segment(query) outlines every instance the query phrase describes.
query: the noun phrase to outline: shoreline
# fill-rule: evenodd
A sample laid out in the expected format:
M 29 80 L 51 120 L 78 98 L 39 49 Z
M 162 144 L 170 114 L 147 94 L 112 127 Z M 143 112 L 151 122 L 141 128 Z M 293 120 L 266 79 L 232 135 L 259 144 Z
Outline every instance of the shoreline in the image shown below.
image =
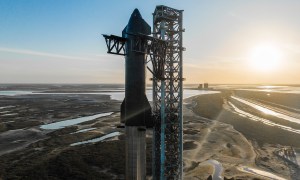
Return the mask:
M 68 117 L 70 113 L 75 118 L 77 113 L 92 114 L 99 111 L 114 112 L 111 116 L 104 117 L 47 133 L 45 138 L 33 142 L 23 149 L 3 155 L 0 160 L 0 178 L 9 177 L 21 177 L 25 175 L 32 177 L 45 177 L 52 176 L 59 179 L 63 177 L 84 177 L 110 179 L 124 179 L 125 165 L 124 159 L 125 154 L 124 133 L 117 137 L 100 142 L 86 144 L 71 147 L 70 144 L 100 137 L 112 132 L 119 131 L 122 133 L 123 129 L 117 129 L 119 122 L 119 108 L 120 102 L 112 101 L 105 96 L 86 95 L 74 97 L 68 96 L 60 97 L 45 95 L 41 102 L 36 102 L 34 97 L 26 96 L 21 97 L 32 103 L 27 105 L 25 109 L 32 110 L 34 117 L 38 117 L 42 110 L 39 106 L 51 99 L 51 105 L 53 110 L 40 122 L 50 122 L 56 117 Z M 259 145 L 254 138 L 249 138 L 248 134 L 228 123 L 222 122 L 222 119 L 231 118 L 236 116 L 240 119 L 241 117 L 230 112 L 220 113 L 215 109 L 223 109 L 223 105 L 216 104 L 218 98 L 223 98 L 225 94 L 210 94 L 212 95 L 201 95 L 188 98 L 184 100 L 184 149 L 183 153 L 184 163 L 184 172 L 186 178 L 200 178 L 205 179 L 213 173 L 213 168 L 209 165 L 202 162 L 209 160 L 215 160 L 221 163 L 224 169 L 222 175 L 228 178 L 257 178 L 259 177 L 245 172 L 238 171 L 239 165 L 260 169 L 289 179 L 290 175 L 289 168 L 282 160 L 272 155 L 273 151 L 279 148 L 286 147 L 281 145 L 264 143 Z M 213 107 L 205 113 L 212 116 L 207 118 L 199 116 L 199 112 L 194 110 L 203 102 L 200 98 L 206 98 L 208 96 Z M 151 139 L 147 138 L 147 175 L 151 176 Z M 54 110 L 66 105 L 69 108 L 63 108 L 63 113 Z M 73 132 L 91 128 L 91 130 L 78 133 Z M 152 132 L 148 131 L 146 137 L 151 137 Z M 20 101 L 19 97 L 7 97 Z M 211 97 L 217 97 L 215 102 L 211 100 Z M 90 112 L 84 111 L 89 107 Z M 19 142 L 17 137 L 14 141 Z M 211 106 L 206 103 L 207 108 Z M 16 107 L 21 108 L 22 104 Z M 81 108 L 83 111 L 76 111 Z M 75 106 L 77 108 L 69 109 Z M 63 173 L 60 169 L 64 169 Z M 59 113 L 59 116 L 54 114 Z

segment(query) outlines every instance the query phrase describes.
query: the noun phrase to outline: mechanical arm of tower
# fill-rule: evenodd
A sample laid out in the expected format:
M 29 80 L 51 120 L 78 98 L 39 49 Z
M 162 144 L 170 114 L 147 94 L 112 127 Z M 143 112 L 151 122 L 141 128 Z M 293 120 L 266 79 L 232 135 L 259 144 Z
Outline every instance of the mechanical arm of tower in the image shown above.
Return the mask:
M 157 6 L 153 14 L 153 36 L 148 36 L 147 23 L 141 17 L 137 9 L 133 13 L 128 24 L 122 33 L 122 37 L 111 35 L 103 35 L 106 41 L 108 53 L 125 56 L 126 62 L 125 100 L 123 102 L 121 108 L 121 121 L 127 126 L 137 125 L 149 128 L 153 128 L 153 161 L 153 168 L 152 166 L 153 179 L 182 179 L 182 167 L 183 169 L 182 154 L 183 147 L 182 140 L 183 136 L 182 131 L 182 96 L 183 92 L 182 63 L 182 52 L 184 49 L 182 46 L 182 32 L 184 32 L 182 25 L 182 10 L 178 10 L 165 6 Z M 129 119 L 124 116 L 129 115 L 129 111 L 123 110 L 124 106 L 130 107 L 127 101 L 131 91 L 135 91 L 132 88 L 132 81 L 129 77 L 130 71 L 133 73 L 135 65 L 129 65 L 133 62 L 130 58 L 144 60 L 141 55 L 146 56 L 145 61 L 152 66 L 146 68 L 153 74 L 153 100 L 151 123 L 147 122 L 143 124 L 133 121 L 135 123 L 128 123 Z M 135 174 L 144 174 L 144 171 L 140 169 L 136 170 L 131 170 L 138 167 L 126 168 L 126 174 L 134 174 L 125 177 L 132 179 L 139 179 Z M 142 157 L 146 154 L 143 152 L 134 152 Z M 127 31 L 131 26 L 136 27 L 134 30 Z M 137 107 L 133 107 L 134 111 L 142 111 Z M 142 78 L 135 82 L 142 82 L 146 85 Z M 130 152 L 127 152 L 126 158 L 131 157 Z M 145 164 L 141 164 L 142 168 L 145 168 Z M 135 19 L 137 15 L 141 19 Z M 144 79 L 145 74 L 141 73 Z M 138 163 L 145 163 L 142 160 Z M 146 178 L 141 175 L 141 179 Z M 133 63 L 139 63 L 138 60 Z M 134 70 L 138 71 L 139 67 Z M 145 92 L 145 89 L 140 90 Z M 126 162 L 126 166 L 129 166 Z

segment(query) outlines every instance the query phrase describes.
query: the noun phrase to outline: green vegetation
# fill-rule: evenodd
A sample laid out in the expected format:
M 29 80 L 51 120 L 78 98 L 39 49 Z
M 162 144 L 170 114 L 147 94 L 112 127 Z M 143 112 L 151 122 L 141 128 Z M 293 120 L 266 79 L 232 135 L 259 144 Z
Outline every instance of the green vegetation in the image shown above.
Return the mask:
M 202 95 L 195 98 L 196 105 L 193 107 L 193 111 L 199 115 L 206 118 L 213 119 L 217 118 L 219 114 L 222 110 L 223 100 L 222 94 L 209 94 L 205 95 Z
M 6 125 L 4 123 L 0 123 L 0 132 L 2 132 L 6 131 Z
M 61 149 L 50 149 L 38 151 L 30 150 L 30 152 L 26 152 L 26 157 L 21 152 L 8 156 L 4 156 L 0 162 L 0 173 L 3 179 L 41 179 L 45 180 L 50 179 L 112 179 L 113 175 L 119 176 L 124 174 L 125 155 L 124 150 L 124 141 L 120 141 L 116 142 L 113 141 L 109 142 L 98 143 L 94 145 L 81 146 Z M 13 155 L 23 157 L 19 160 L 9 164 L 3 163 L 11 158 L 16 159 Z
M 116 177 L 119 179 L 125 179 L 125 140 L 109 141 L 101 142 L 97 143 L 72 147 L 68 146 L 60 146 L 60 142 L 56 144 L 52 141 L 58 141 L 59 137 L 53 136 L 49 139 L 40 141 L 30 146 L 32 148 L 27 148 L 23 151 L 19 151 L 1 156 L 0 163 L 0 178 L 6 179 L 39 180 L 50 180 L 71 179 L 75 180 L 92 179 L 112 179 Z M 151 151 L 152 143 L 151 139 L 147 139 L 147 175 L 151 175 L 151 162 L 152 153 Z M 65 136 L 60 138 L 65 139 Z

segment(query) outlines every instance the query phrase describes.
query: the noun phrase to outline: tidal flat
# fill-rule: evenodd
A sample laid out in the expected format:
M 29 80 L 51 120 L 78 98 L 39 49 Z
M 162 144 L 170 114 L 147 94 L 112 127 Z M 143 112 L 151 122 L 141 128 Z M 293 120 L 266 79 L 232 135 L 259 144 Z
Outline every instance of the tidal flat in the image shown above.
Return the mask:
M 114 89 L 122 92 L 122 86 L 98 85 L 9 85 L 0 87 L 0 91 L 11 91 L 15 90 L 28 91 L 39 91 L 39 94 L 22 94 L 7 96 L 0 96 L 0 115 L 0 179 L 124 179 L 125 169 L 125 152 L 124 129 L 118 127 L 120 120 L 119 110 L 121 101 L 112 99 L 109 95 L 101 94 L 85 94 L 86 92 L 109 91 Z M 218 169 L 222 177 L 240 179 L 268 179 L 267 175 L 271 173 L 275 177 L 290 179 L 298 177 L 299 169 L 273 154 L 276 150 L 291 146 L 300 149 L 299 139 L 300 135 L 294 132 L 253 120 L 249 117 L 243 116 L 236 111 L 231 104 L 240 109 L 252 115 L 295 129 L 299 129 L 297 125 L 274 116 L 266 114 L 233 98 L 235 96 L 254 103 L 263 103 L 263 106 L 293 117 L 298 114 L 297 106 L 290 105 L 288 100 L 283 99 L 285 108 L 278 105 L 278 98 L 286 98 L 286 96 L 263 92 L 259 95 L 255 92 L 242 92 L 231 90 L 218 90 L 222 93 L 206 94 L 202 91 L 198 95 L 190 96 L 184 100 L 184 120 L 183 124 L 184 130 L 184 149 L 183 154 L 185 179 L 205 179 Z M 105 115 L 93 118 L 87 121 L 57 129 L 42 129 L 44 125 L 68 120 L 94 116 L 102 113 L 110 113 Z M 147 177 L 151 177 L 152 131 L 147 130 Z M 102 141 L 92 141 L 110 134 L 118 134 L 114 136 L 110 136 Z M 257 169 L 261 174 L 248 173 L 245 169 Z M 1 116 L 5 114 L 14 114 L 10 116 Z

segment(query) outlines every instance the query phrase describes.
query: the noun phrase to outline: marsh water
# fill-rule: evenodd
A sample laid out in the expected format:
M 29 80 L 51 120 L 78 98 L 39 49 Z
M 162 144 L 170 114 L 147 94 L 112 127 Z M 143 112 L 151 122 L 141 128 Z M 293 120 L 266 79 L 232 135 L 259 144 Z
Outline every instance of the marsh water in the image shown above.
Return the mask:
M 40 126 L 41 129 L 50 130 L 55 130 L 78 124 L 84 122 L 89 121 L 102 117 L 108 116 L 112 114 L 114 112 L 108 112 L 106 113 L 102 113 L 89 116 L 86 116 L 77 118 L 69 119 L 53 123 L 47 124 Z
M 100 137 L 88 140 L 75 143 L 74 143 L 69 146 L 74 146 L 86 144 L 91 143 L 100 142 L 105 140 L 111 138 L 118 136 L 122 133 L 119 132 L 114 132 L 110 133 Z
M 30 91 L 20 91 L 16 90 L 12 91 L 0 91 L 0 96 L 10 96 L 29 95 L 108 95 L 110 96 L 112 100 L 116 100 L 121 101 L 124 99 L 125 95 L 125 94 L 124 90 L 116 89 L 109 89 L 111 90 L 106 90 L 91 92 L 50 92 Z M 197 95 L 206 94 L 210 94 L 219 93 L 219 91 L 204 90 L 184 89 L 183 94 L 183 98 L 188 98 Z M 152 90 L 148 89 L 146 92 L 147 97 L 149 101 L 152 101 L 153 97 L 152 96 Z
M 270 108 L 264 107 L 261 105 L 259 105 L 255 103 L 248 101 L 244 99 L 232 96 L 232 98 L 239 101 L 256 109 L 262 112 L 263 113 L 280 118 L 294 123 L 300 124 L 300 119 L 278 112 L 275 111 Z
M 39 86 L 21 85 L 8 85 L 6 86 L 0 86 L 0 96 L 12 96 L 16 97 L 21 96 L 35 97 L 37 95 L 108 95 L 112 100 L 123 101 L 125 94 L 123 85 L 58 85 L 43 85 Z M 198 95 L 219 93 L 223 90 L 236 90 L 243 91 L 266 93 L 269 97 L 271 93 L 283 94 L 287 96 L 294 96 L 300 94 L 300 86 L 291 85 L 281 86 L 241 85 L 213 85 L 212 88 L 205 90 L 204 89 L 200 90 L 196 89 L 196 85 L 191 86 L 185 86 L 183 93 L 183 99 Z M 281 102 L 273 103 L 274 105 L 296 110 L 296 113 L 285 113 L 288 111 L 278 111 L 270 106 L 271 100 L 268 105 L 262 103 L 254 102 L 251 100 L 237 96 L 232 96 L 233 99 L 245 105 L 255 109 L 265 114 L 279 118 L 283 121 L 288 121 L 296 124 L 300 124 L 299 103 L 296 102 L 296 107 L 281 104 Z M 280 123 L 275 123 L 268 119 L 266 119 L 245 111 L 231 102 L 228 103 L 233 109 L 237 113 L 252 120 L 258 121 L 271 126 L 276 126 L 283 129 L 300 134 L 300 130 L 288 125 L 283 125 Z M 102 113 L 89 116 L 68 119 L 40 126 L 43 129 L 59 129 L 68 126 L 95 119 L 101 117 L 110 115 L 111 111 L 107 113 Z M 7 117 L 19 114 L 13 114 L 6 110 L 12 107 L 0 106 L 0 117 Z M 152 101 L 152 92 L 151 87 L 147 87 L 146 94 L 149 101 Z

